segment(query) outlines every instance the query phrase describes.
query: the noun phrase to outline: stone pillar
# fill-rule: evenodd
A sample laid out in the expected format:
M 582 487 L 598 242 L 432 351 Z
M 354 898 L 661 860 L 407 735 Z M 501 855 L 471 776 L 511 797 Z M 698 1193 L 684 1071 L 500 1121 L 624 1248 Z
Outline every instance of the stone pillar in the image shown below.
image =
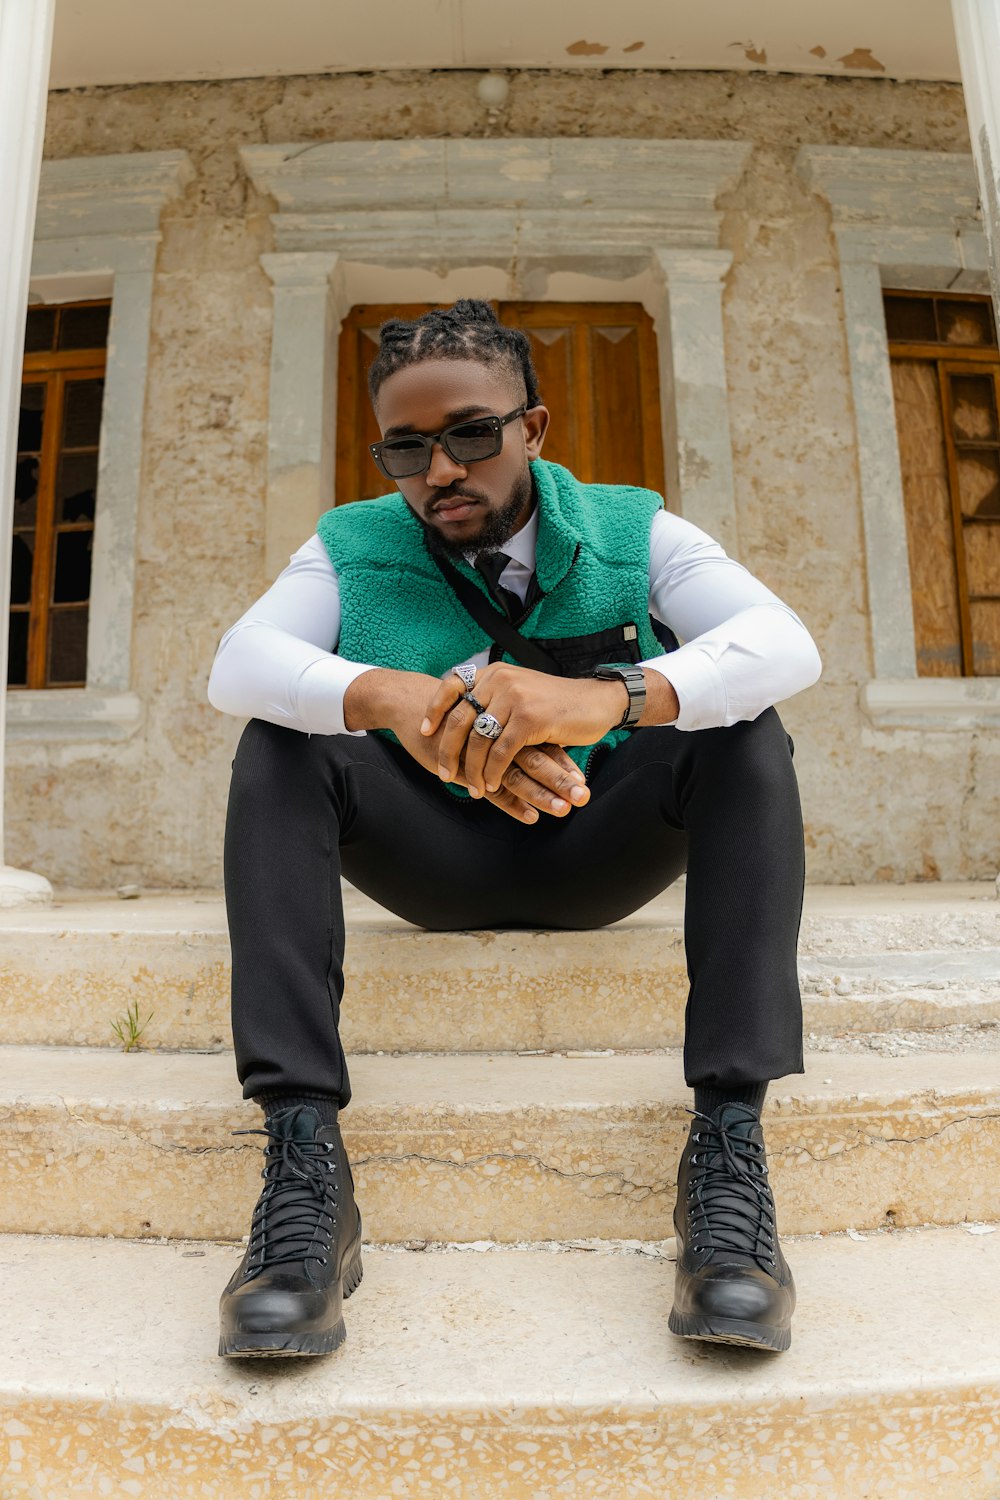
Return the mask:
M 837 234 L 843 301 L 856 424 L 875 678 L 914 679 L 917 673 L 906 521 L 896 428 L 896 415 L 877 249 L 861 230 Z
M 87 687 L 95 691 L 127 694 L 130 689 L 139 487 L 143 448 L 143 421 L 154 277 L 152 265 L 115 271 L 107 347 L 114 352 L 106 367 L 98 476 L 98 503 L 94 532 L 87 651 Z M 142 248 L 136 258 L 154 260 L 158 236 Z
M 965 102 L 981 199 L 984 228 L 989 249 L 990 275 L 994 306 L 1000 314 L 1000 81 L 1000 0 L 952 0 L 952 9 L 960 62 Z
M 55 0 L 0 0 L 0 600 L 0 671 L 5 685 L 7 674 L 14 479 L 20 387 L 30 265 L 43 143 Z M 52 889 L 45 878 L 4 864 L 2 802 L 6 721 L 6 687 L 0 695 L 0 907 L 52 901 Z
M 274 310 L 270 375 L 265 563 L 268 581 L 273 580 L 314 529 L 319 515 L 333 504 L 339 321 L 331 280 L 339 258 L 336 252 L 286 252 L 262 255 L 261 262 L 274 286 Z
M 667 328 L 660 330 L 661 370 L 661 396 L 668 415 L 666 453 L 669 490 L 672 478 L 678 489 L 681 515 L 716 538 L 731 556 L 738 557 L 739 550 L 734 488 L 723 331 L 722 297 L 726 275 L 733 261 L 730 252 L 722 250 L 658 249 L 654 256 L 666 280 Z

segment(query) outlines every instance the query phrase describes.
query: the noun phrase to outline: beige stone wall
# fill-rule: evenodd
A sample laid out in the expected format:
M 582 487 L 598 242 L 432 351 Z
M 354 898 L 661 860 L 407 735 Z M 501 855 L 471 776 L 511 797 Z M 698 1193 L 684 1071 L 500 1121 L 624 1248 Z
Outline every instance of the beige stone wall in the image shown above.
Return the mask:
M 220 883 L 226 790 L 239 724 L 209 707 L 204 686 L 221 633 L 267 585 L 262 562 L 271 295 L 257 257 L 270 247 L 269 207 L 251 190 L 236 153 L 242 143 L 484 134 L 486 116 L 474 93 L 478 74 L 448 71 L 78 90 L 50 96 L 46 157 L 185 149 L 197 170 L 184 198 L 165 212 L 154 303 L 139 526 L 133 686 L 146 703 L 146 723 L 132 741 L 99 749 L 12 746 L 7 791 L 8 857 L 65 885 L 205 886 Z M 871 675 L 857 459 L 838 274 L 826 205 L 806 192 L 793 168 L 801 143 L 962 152 L 971 149 L 959 87 L 759 74 L 519 74 L 493 134 L 747 139 L 755 142 L 748 172 L 725 202 L 722 242 L 736 257 L 725 294 L 725 326 L 741 557 L 801 613 L 818 641 L 826 666 L 821 684 L 781 709 L 793 737 L 806 817 L 810 880 L 847 881 L 985 877 L 996 871 L 1000 751 L 985 733 L 874 733 L 857 708 L 858 685 Z

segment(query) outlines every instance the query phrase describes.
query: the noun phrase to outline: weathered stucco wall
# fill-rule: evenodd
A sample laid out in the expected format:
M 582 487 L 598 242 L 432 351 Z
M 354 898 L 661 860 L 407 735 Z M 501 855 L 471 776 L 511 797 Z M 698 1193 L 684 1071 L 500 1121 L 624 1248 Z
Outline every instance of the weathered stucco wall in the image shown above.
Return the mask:
M 139 526 L 133 686 L 147 704 L 144 726 L 129 742 L 99 746 L 11 746 L 7 793 L 8 857 L 65 885 L 205 886 L 220 883 L 226 791 L 240 724 L 213 711 L 204 693 L 218 637 L 265 587 L 263 551 L 271 291 L 257 257 L 271 247 L 268 203 L 254 195 L 236 151 L 247 143 L 489 134 L 745 139 L 755 143 L 746 174 L 725 200 L 722 244 L 735 255 L 723 303 L 741 559 L 801 613 L 817 639 L 826 665 L 821 683 L 780 710 L 793 737 L 807 823 L 810 880 L 847 881 L 984 877 L 994 873 L 1000 806 L 1000 748 L 984 733 L 875 732 L 858 710 L 858 686 L 872 674 L 856 449 L 837 267 L 827 205 L 809 193 L 793 168 L 802 143 L 963 152 L 970 150 L 961 92 L 956 86 L 737 74 L 522 74 L 513 79 L 509 103 L 490 125 L 475 92 L 478 74 L 448 71 L 83 90 L 51 95 L 46 142 L 48 158 L 183 148 L 197 171 L 183 199 L 165 210 L 154 302 Z

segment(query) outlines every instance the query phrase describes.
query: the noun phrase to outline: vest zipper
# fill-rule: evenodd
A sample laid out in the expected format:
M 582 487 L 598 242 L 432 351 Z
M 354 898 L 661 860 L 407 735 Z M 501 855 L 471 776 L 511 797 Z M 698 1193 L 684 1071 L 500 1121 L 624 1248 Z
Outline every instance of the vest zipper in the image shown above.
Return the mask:
M 521 613 L 516 620 L 512 619 L 510 623 L 518 630 L 537 606 L 548 596 L 541 589 L 540 584 L 538 596 L 531 605 L 523 608 Z M 564 578 L 568 576 L 578 557 L 583 543 L 577 542 L 574 553 Z M 534 575 L 537 583 L 537 567 Z

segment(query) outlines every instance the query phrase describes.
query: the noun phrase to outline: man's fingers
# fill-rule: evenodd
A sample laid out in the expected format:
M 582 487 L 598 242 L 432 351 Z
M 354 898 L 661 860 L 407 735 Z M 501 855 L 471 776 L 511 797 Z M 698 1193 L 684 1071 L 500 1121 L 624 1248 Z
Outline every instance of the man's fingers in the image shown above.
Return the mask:
M 460 701 L 452 707 L 445 722 L 438 749 L 438 773 L 443 781 L 453 781 L 457 776 L 469 738 L 469 732 L 475 716 L 475 711 L 470 704 Z
M 530 771 L 534 778 L 560 794 L 570 796 L 575 780 L 575 766 L 570 773 L 550 758 L 539 758 L 532 740 L 535 731 L 523 715 L 514 712 L 504 725 L 502 733 L 491 743 L 485 767 L 485 784 L 488 791 L 499 786 L 515 757 L 524 756 L 523 766 Z
M 585 782 L 584 774 L 562 746 L 549 743 L 532 748 L 530 752 L 526 748 L 526 753 L 538 753 L 555 762 L 557 766 L 582 783 Z
M 465 690 L 463 684 L 454 672 L 449 671 L 442 679 L 432 698 L 420 727 L 422 735 L 430 736 L 436 733 L 445 715 L 460 701 Z
M 495 742 L 471 729 L 466 742 L 463 770 L 467 783 L 474 795 L 485 795 L 487 791 L 484 770 L 491 745 Z M 492 790 L 496 791 L 501 788 L 498 780 Z
M 496 791 L 486 793 L 486 799 L 520 821 L 530 823 L 537 821 L 537 811 L 557 817 L 566 817 L 574 805 L 581 805 L 590 798 L 590 792 L 581 778 L 582 774 L 560 747 L 547 746 L 522 749 L 506 770 Z M 550 784 L 536 779 L 524 768 L 529 761 L 542 769 Z M 468 750 L 460 779 L 466 780 L 468 772 Z M 469 738 L 470 749 L 479 737 L 473 734 Z
M 523 823 L 531 824 L 538 821 L 539 813 L 536 808 L 523 801 L 511 791 L 502 786 L 497 792 L 487 795 L 486 800 Z
M 515 793 L 517 797 L 537 808 L 558 817 L 567 815 L 571 808 L 571 803 L 531 777 L 515 762 L 510 767 L 503 778 L 502 787 Z
M 591 795 L 583 774 L 562 747 L 547 744 L 539 746 L 526 746 L 514 756 L 515 763 L 551 792 L 568 799 L 576 806 L 584 805 Z
M 519 726 L 516 718 L 512 718 L 504 727 L 500 735 L 489 743 L 483 771 L 486 789 L 494 789 L 503 783 L 504 777 L 512 763 L 515 755 L 524 747 L 525 740 L 523 731 Z

